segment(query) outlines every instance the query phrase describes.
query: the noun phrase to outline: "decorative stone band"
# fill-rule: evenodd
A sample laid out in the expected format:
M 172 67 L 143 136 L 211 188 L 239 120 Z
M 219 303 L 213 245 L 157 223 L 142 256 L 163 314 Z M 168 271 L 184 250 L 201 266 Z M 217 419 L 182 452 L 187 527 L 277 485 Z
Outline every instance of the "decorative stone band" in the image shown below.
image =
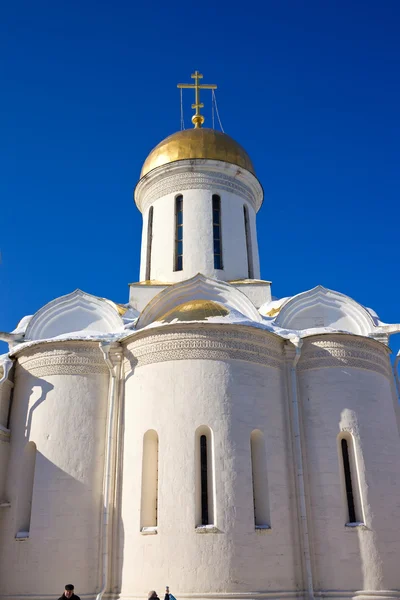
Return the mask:
M 305 600 L 308 596 L 307 592 L 300 590 L 295 591 L 277 590 L 265 592 L 243 592 L 235 593 L 223 592 L 189 593 L 181 592 L 179 595 L 179 600 L 260 600 L 264 599 L 279 600 Z M 315 590 L 313 595 L 317 598 L 328 598 L 334 600 L 400 600 L 400 590 L 369 591 L 335 590 Z M 5 595 L 0 595 L 0 600 L 53 600 L 55 595 L 45 594 L 40 595 L 34 594 L 18 595 L 14 594 L 9 594 Z M 105 593 L 104 598 L 108 600 L 143 600 L 143 593 L 141 592 L 126 594 L 118 592 L 114 593 Z M 91 600 L 94 594 L 84 594 L 80 593 L 81 600 Z
M 136 367 L 159 362 L 190 359 L 231 360 L 241 360 L 259 364 L 274 368 L 281 368 L 283 349 L 283 340 L 268 332 L 251 327 L 232 325 L 197 324 L 193 325 L 178 324 L 143 331 L 126 341 L 124 368 L 126 373 Z
M 299 599 L 303 600 L 306 596 L 306 593 L 300 590 L 296 591 L 274 590 L 275 591 L 261 592 L 217 592 L 191 593 L 179 592 L 179 600 L 260 600 L 264 599 L 279 600 Z M 143 600 L 143 595 L 139 592 L 135 594 L 119 594 L 118 599 L 121 600 Z M 107 599 L 111 600 L 111 595 L 107 595 Z
M 345 334 L 339 335 L 317 336 L 305 339 L 300 360 L 298 366 L 298 371 L 332 367 L 351 367 L 369 370 L 379 373 L 391 379 L 392 373 L 387 347 L 377 341 Z
M 22 350 L 22 353 L 17 356 L 17 362 L 16 377 L 20 376 L 24 370 L 38 377 L 42 376 L 57 375 L 82 375 L 94 373 L 108 373 L 108 369 L 105 363 L 97 342 L 75 341 L 73 342 L 48 342 Z
M 246 171 L 240 171 L 240 178 L 238 174 L 238 168 L 225 162 L 223 169 L 218 161 L 202 160 L 197 159 L 192 161 L 180 161 L 176 164 L 170 164 L 156 169 L 138 183 L 135 192 L 135 197 L 138 208 L 144 213 L 149 205 L 159 198 L 170 194 L 192 189 L 207 189 L 214 192 L 227 191 L 239 196 L 248 201 L 256 211 L 261 207 L 263 191 L 256 177 Z

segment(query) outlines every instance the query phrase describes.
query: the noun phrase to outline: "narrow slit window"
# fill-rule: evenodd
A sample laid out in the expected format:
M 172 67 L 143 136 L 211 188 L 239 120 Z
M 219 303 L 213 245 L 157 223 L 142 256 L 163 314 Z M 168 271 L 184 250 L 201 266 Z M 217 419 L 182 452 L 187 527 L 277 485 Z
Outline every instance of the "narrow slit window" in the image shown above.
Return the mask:
M 267 473 L 267 460 L 264 436 L 260 430 L 254 430 L 251 434 L 250 440 L 253 490 L 254 517 L 255 527 L 266 529 L 270 528 L 270 520 L 269 497 Z
M 36 445 L 33 441 L 26 444 L 23 455 L 23 468 L 20 481 L 18 501 L 17 537 L 29 537 L 31 522 L 32 505 L 33 495 L 34 481 L 36 458 Z
M 183 195 L 178 195 L 175 200 L 175 267 L 174 271 L 179 271 L 183 270 Z
M 214 476 L 212 434 L 210 429 L 205 426 L 201 426 L 196 432 L 195 440 L 196 444 L 195 459 L 196 457 L 196 527 L 215 525 L 214 502 Z
M 159 445 L 157 432 L 153 430 L 150 430 L 145 433 L 143 440 L 142 475 L 141 504 L 141 515 L 140 522 L 141 530 L 148 528 L 157 528 L 158 500 L 158 449 Z
M 343 438 L 341 440 L 341 444 L 342 460 L 346 495 L 348 514 L 348 523 L 355 523 L 359 520 L 356 514 L 356 507 L 351 466 L 351 456 L 350 456 L 348 440 Z
M 221 203 L 220 196 L 216 195 L 212 195 L 212 200 L 213 224 L 213 240 L 214 262 L 214 269 L 223 269 L 222 250 L 221 223 Z
M 208 510 L 208 476 L 207 453 L 207 438 L 205 435 L 201 435 L 200 439 L 200 443 L 201 481 L 201 520 L 203 526 L 209 523 Z
M 254 273 L 252 255 L 251 236 L 249 220 L 248 210 L 247 206 L 243 205 L 244 219 L 245 232 L 246 244 L 247 255 L 248 271 L 248 279 L 254 279 Z
M 146 271 L 145 280 L 147 281 L 151 279 L 151 257 L 152 247 L 153 225 L 153 207 L 151 206 L 149 210 L 148 218 L 147 233 L 147 244 L 146 267 Z

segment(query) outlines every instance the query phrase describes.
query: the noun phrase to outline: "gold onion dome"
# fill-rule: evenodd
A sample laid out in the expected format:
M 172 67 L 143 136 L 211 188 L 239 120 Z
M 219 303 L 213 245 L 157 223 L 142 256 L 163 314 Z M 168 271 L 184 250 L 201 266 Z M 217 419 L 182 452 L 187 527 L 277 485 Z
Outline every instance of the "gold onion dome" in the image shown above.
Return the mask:
M 198 128 L 183 130 L 171 135 L 158 144 L 149 154 L 143 165 L 140 177 L 143 177 L 152 170 L 160 166 L 181 160 L 200 159 L 207 159 L 223 161 L 236 165 L 255 174 L 252 162 L 246 151 L 234 140 L 226 134 L 209 128 L 202 128 Z

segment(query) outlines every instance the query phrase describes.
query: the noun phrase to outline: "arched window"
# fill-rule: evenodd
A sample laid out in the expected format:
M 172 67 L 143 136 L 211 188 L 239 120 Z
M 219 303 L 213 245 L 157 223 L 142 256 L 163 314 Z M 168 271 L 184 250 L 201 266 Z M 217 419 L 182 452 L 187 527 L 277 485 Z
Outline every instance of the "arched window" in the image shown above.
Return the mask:
M 353 436 L 340 434 L 339 438 L 340 450 L 339 448 L 341 466 L 346 500 L 346 521 L 348 525 L 363 522 L 361 496 L 357 473 L 357 469 Z
M 213 525 L 215 520 L 214 501 L 214 484 L 212 434 L 210 428 L 203 426 L 197 430 L 195 438 L 196 444 L 196 450 L 195 454 L 196 462 L 196 526 Z
M 158 498 L 158 447 L 159 445 L 157 432 L 153 430 L 148 430 L 145 434 L 143 440 L 142 475 L 141 504 L 141 513 L 140 524 L 141 530 L 148 528 L 157 528 Z
M 28 442 L 24 449 L 22 460 L 22 464 L 17 505 L 17 537 L 28 537 L 30 532 L 32 505 L 34 481 L 36 458 L 36 444 L 33 442 Z
M 214 269 L 223 269 L 222 247 L 221 224 L 221 201 L 219 195 L 213 195 L 212 198 L 213 229 L 213 239 L 214 261 Z
M 178 195 L 175 199 L 175 265 L 174 270 L 177 271 L 183 270 L 183 195 Z
M 251 434 L 250 440 L 251 452 L 252 473 L 253 487 L 254 513 L 255 526 L 258 528 L 270 528 L 270 522 L 269 495 L 268 489 L 267 470 L 267 461 L 264 437 L 260 430 L 254 430 Z
M 252 253 L 251 236 L 249 220 L 248 209 L 246 205 L 243 206 L 244 218 L 245 235 L 246 241 L 247 259 L 248 267 L 248 278 L 253 280 L 254 276 L 253 262 Z
M 152 248 L 153 226 L 153 206 L 151 206 L 149 210 L 148 218 L 147 231 L 147 244 L 146 265 L 146 269 L 145 280 L 147 281 L 151 279 L 151 256 Z

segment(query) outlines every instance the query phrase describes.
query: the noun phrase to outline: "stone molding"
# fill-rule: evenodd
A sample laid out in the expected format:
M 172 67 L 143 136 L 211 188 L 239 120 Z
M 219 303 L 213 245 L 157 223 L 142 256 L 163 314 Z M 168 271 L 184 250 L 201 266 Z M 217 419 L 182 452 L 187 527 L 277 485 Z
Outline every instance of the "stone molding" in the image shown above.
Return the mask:
M 145 331 L 128 342 L 125 349 L 124 370 L 127 374 L 136 367 L 165 361 L 202 359 L 217 360 L 240 360 L 255 363 L 274 368 L 280 368 L 282 364 L 283 352 L 283 341 L 273 334 L 250 327 L 225 325 L 221 326 L 208 324 L 204 326 L 198 325 L 171 325 Z
M 108 373 L 108 368 L 105 363 L 97 342 L 89 343 L 85 342 L 63 343 L 45 343 L 45 345 L 37 346 L 24 350 L 22 354 L 17 357 L 17 376 L 21 374 L 21 371 L 26 371 L 38 377 L 53 375 L 83 375 L 95 373 L 99 373 L 104 374 Z
M 178 599 L 187 600 L 260 600 L 264 599 L 279 600 L 306 600 L 308 596 L 307 592 L 300 590 L 295 591 L 287 590 L 277 590 L 266 592 L 223 592 L 189 593 L 181 592 Z M 353 591 L 351 590 L 314 590 L 314 596 L 321 599 L 328 598 L 335 600 L 396 600 L 400 598 L 400 590 L 371 590 L 373 591 L 365 590 Z M 0 596 L 0 600 L 53 600 L 55 595 L 45 594 L 40 595 L 34 594 L 19 595 L 15 594 L 4 594 Z M 106 592 L 103 597 L 108 600 L 143 600 L 143 592 L 125 594 L 120 592 Z M 84 600 L 91 600 L 94 594 L 82 594 L 81 592 L 80 597 Z
M 305 339 L 300 360 L 298 366 L 298 372 L 315 369 L 334 367 L 352 367 L 376 372 L 383 375 L 389 379 L 393 377 L 387 347 L 378 342 L 365 338 L 356 338 L 353 336 L 345 335 L 329 336 L 329 338 L 322 336 Z
M 193 159 L 195 160 L 180 161 L 157 168 L 139 181 L 135 191 L 135 199 L 139 209 L 143 213 L 147 210 L 148 206 L 158 199 L 166 195 L 192 189 L 206 189 L 212 192 L 226 191 L 236 195 L 249 202 L 256 212 L 261 207 L 263 193 L 261 187 L 255 176 L 245 171 L 239 171 L 239 178 L 237 166 L 217 161 L 213 161 L 202 159 Z

